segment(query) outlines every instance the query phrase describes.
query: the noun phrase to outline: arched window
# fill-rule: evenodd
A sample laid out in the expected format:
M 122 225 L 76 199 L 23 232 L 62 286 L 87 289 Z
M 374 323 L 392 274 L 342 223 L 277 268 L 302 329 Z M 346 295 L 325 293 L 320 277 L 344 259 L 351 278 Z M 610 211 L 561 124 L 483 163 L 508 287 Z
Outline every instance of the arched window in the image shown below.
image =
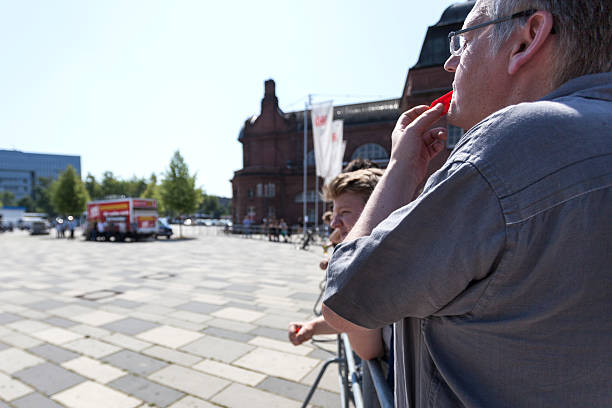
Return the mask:
M 358 158 L 368 159 L 374 161 L 388 161 L 389 157 L 385 149 L 381 146 L 377 144 L 373 143 L 369 143 L 359 146 L 354 152 L 351 158 L 351 160 Z

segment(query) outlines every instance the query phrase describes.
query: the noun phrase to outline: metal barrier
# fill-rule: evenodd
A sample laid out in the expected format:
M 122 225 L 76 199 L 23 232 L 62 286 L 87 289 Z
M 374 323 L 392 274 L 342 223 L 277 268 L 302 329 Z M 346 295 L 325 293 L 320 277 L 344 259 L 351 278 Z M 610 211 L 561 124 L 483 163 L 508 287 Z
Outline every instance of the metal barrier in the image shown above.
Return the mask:
M 359 371 L 359 367 L 355 362 L 353 352 L 347 334 L 343 333 L 337 336 L 337 343 L 338 349 L 336 358 L 327 359 L 321 368 L 302 405 L 302 408 L 307 407 L 321 379 L 329 365 L 334 363 L 338 363 L 338 377 L 341 391 L 340 394 L 342 408 L 349 408 L 349 402 L 353 402 L 355 408 L 364 408 L 360 383 L 361 379 L 361 375 Z
M 341 408 L 349 408 L 349 401 L 353 401 L 355 408 L 394 408 L 394 397 L 393 392 L 386 379 L 380 359 L 366 360 L 361 360 L 359 365 L 355 363 L 354 355 L 347 335 L 343 333 L 337 336 L 337 343 L 338 347 L 336 357 L 326 360 L 320 370 L 303 403 L 302 408 L 307 406 L 328 366 L 334 363 L 338 363 L 338 375 L 340 386 Z M 317 316 L 321 315 L 320 305 L 325 288 L 325 278 L 320 284 L 320 294 L 313 307 L 313 313 Z M 365 388 L 370 392 L 376 392 L 375 400 L 371 394 L 363 395 L 364 390 L 360 383 L 367 380 L 371 381 L 372 386 Z M 364 400 L 368 402 L 364 406 Z
M 376 359 L 372 360 L 368 360 L 365 362 L 369 371 L 379 404 L 381 408 L 394 408 L 394 395 L 392 390 L 385 378 L 380 361 L 381 360 Z

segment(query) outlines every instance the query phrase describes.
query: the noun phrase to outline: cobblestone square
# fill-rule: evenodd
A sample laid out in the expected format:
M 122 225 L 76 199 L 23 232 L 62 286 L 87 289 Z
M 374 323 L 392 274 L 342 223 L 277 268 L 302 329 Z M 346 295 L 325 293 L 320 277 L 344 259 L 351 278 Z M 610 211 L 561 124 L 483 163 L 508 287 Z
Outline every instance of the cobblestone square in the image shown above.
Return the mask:
M 83 241 L 79 235 L 73 240 L 44 236 L 33 236 L 21 231 L 0 234 L 0 407 L 146 407 L 299 407 L 323 360 L 332 356 L 309 344 L 294 348 L 285 338 L 288 321 L 309 318 L 324 274 L 317 267 L 322 252 L 318 247 L 304 252 L 291 243 L 276 243 L 261 239 L 224 235 L 214 227 L 184 227 L 185 239 L 116 243 Z M 331 366 L 313 400 L 313 407 L 336 407 L 340 405 L 335 367 Z

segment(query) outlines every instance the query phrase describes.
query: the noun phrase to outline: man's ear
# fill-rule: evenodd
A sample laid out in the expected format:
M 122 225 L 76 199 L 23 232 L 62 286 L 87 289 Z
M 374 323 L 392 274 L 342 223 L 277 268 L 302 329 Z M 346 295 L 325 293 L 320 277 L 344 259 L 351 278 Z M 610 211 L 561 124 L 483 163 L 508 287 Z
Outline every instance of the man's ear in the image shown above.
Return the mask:
M 513 46 L 508 66 L 508 74 L 512 75 L 517 73 L 521 67 L 530 61 L 537 53 L 541 47 L 546 41 L 551 33 L 553 25 L 553 17 L 551 13 L 547 11 L 536 11 L 528 20 L 524 26 L 520 27 L 516 37 L 514 37 L 515 43 Z

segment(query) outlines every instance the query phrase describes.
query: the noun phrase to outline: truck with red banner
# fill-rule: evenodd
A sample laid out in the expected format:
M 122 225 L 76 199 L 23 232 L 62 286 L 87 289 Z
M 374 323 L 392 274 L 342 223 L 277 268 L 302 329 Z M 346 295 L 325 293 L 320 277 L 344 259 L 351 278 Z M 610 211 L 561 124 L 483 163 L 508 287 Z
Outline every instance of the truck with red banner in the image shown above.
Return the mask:
M 158 217 L 157 208 L 157 201 L 154 199 L 136 198 L 121 198 L 117 199 L 94 201 L 87 203 L 87 219 L 88 223 L 87 232 L 88 239 L 96 240 L 101 239 L 109 241 L 123 241 L 127 238 L 133 240 L 137 240 L 155 236 L 157 228 L 157 221 Z

